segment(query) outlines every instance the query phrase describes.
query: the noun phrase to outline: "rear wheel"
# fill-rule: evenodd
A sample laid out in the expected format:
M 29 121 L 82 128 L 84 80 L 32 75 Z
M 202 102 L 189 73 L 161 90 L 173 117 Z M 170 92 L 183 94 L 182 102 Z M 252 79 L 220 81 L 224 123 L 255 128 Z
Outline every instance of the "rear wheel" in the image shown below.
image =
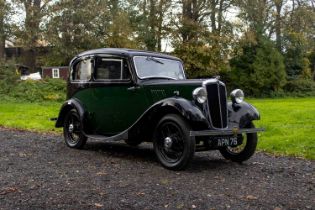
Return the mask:
M 154 142 L 154 149 L 157 157 L 159 161 L 164 167 L 169 169 L 176 170 L 184 169 L 188 164 L 193 157 L 195 150 L 195 138 L 190 137 L 189 133 L 191 129 L 188 123 L 181 117 L 177 115 L 173 114 L 169 114 L 162 118 L 159 122 L 155 130 L 153 142 Z
M 81 123 L 79 115 L 75 109 L 71 109 L 67 114 L 65 118 L 63 131 L 64 135 L 65 142 L 68 147 L 80 149 L 81 148 L 86 144 L 87 139 L 83 134 L 81 130 Z
M 220 152 L 224 158 L 236 162 L 242 162 L 248 160 L 254 153 L 256 149 L 257 143 L 257 133 L 249 133 L 245 134 L 242 134 L 241 139 L 242 137 L 242 144 L 235 147 L 230 147 L 230 146 L 220 149 Z M 246 128 L 255 128 L 254 124 L 250 123 Z

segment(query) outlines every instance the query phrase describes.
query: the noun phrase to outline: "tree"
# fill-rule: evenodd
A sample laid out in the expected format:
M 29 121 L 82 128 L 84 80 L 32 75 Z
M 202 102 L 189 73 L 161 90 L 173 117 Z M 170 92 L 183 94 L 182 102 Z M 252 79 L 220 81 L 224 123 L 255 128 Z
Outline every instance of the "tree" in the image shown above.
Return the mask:
M 64 0 L 55 3 L 49 7 L 49 21 L 45 28 L 45 38 L 52 50 L 52 54 L 45 59 L 46 64 L 55 65 L 68 65 L 72 57 L 79 52 L 93 48 L 100 47 L 102 44 L 102 40 L 99 35 L 107 28 L 107 25 L 97 25 L 102 22 L 100 20 L 105 14 L 101 11 L 97 13 L 93 10 L 105 5 L 100 1 L 95 1 L 89 0 L 85 1 L 79 0 L 74 1 Z
M 5 7 L 5 3 L 7 3 L 3 0 L 1 0 L 0 3 L 0 58 L 4 58 L 5 54 L 5 38 L 6 38 L 4 30 L 4 19 L 6 10 Z
M 25 16 L 24 25 L 17 35 L 25 49 L 24 51 L 23 60 L 24 64 L 29 67 L 33 72 L 36 67 L 37 55 L 36 48 L 40 45 L 39 41 L 41 38 L 41 33 L 40 24 L 42 23 L 43 19 L 47 14 L 47 8 L 49 4 L 53 0 L 14 0 L 14 2 L 22 6 L 23 10 L 24 8 Z
M 12 26 L 9 22 L 9 20 L 11 16 L 11 5 L 5 0 L 0 0 L 0 59 L 5 58 L 5 41 L 9 34 Z
M 286 15 L 284 20 L 283 33 L 283 46 L 287 73 L 290 80 L 301 78 L 311 78 L 311 65 L 312 61 L 309 60 L 310 56 L 315 50 L 315 36 L 314 38 L 315 30 L 314 26 L 315 24 L 315 12 L 314 8 L 309 1 L 297 0 L 299 1 L 292 1 L 291 9 L 286 11 Z
M 119 48 L 136 48 L 137 46 L 134 35 L 134 31 L 131 25 L 130 19 L 125 9 L 122 5 L 124 1 L 114 0 L 108 0 L 102 12 L 106 15 L 99 19 L 99 20 L 103 22 L 107 22 L 106 30 L 99 36 L 104 36 L 104 42 L 105 46 Z
M 45 29 L 45 37 L 52 49 L 52 54 L 45 59 L 47 64 L 63 65 L 67 65 L 71 58 L 76 54 L 80 52 L 94 48 L 104 47 L 125 48 L 135 48 L 138 46 L 134 37 L 134 33 L 127 12 L 123 8 L 119 0 L 78 0 L 74 1 L 68 0 L 63 0 L 56 3 L 49 8 L 50 13 L 48 22 Z M 95 8 L 99 8 L 98 12 L 95 12 Z
M 179 33 L 181 37 L 182 41 L 182 43 L 196 43 L 198 42 L 198 38 L 201 37 L 202 32 L 205 30 L 206 26 L 202 24 L 204 20 L 209 14 L 206 9 L 207 7 L 207 0 L 183 0 L 181 1 L 182 11 L 180 21 Z
M 271 20 L 273 19 L 271 18 L 272 12 L 272 4 L 271 0 L 236 0 L 235 3 L 239 8 L 240 10 L 239 17 L 244 23 L 246 27 L 245 27 L 247 31 L 251 31 L 257 34 L 258 35 L 263 35 L 267 36 L 269 34 L 267 33 L 271 31 L 272 24 Z
M 141 48 L 153 51 L 162 51 L 162 39 L 169 34 L 168 26 L 166 21 L 169 17 L 169 14 L 172 8 L 173 1 L 161 0 L 128 0 L 128 7 L 124 8 L 127 11 L 132 29 L 136 36 L 137 43 L 139 43 L 138 47 Z
M 276 10 L 275 17 L 276 15 L 275 21 L 275 25 L 276 41 L 276 45 L 279 52 L 282 52 L 282 32 L 281 34 L 282 26 L 282 18 L 281 16 L 282 8 L 285 2 L 283 1 L 285 0 L 273 0 L 274 5 L 275 5 Z
M 292 80 L 293 79 L 298 79 L 299 77 L 310 78 L 311 76 L 310 62 L 309 62 L 306 51 L 307 45 L 307 41 L 300 33 L 292 32 L 287 34 L 286 35 L 286 45 L 285 58 L 286 70 L 288 75 L 288 79 Z
M 230 51 L 229 47 L 232 41 L 231 37 L 232 31 L 232 25 L 224 18 L 227 11 L 231 5 L 231 1 L 227 0 L 183 0 L 180 2 L 182 11 L 179 15 L 179 23 L 174 33 L 177 39 L 173 41 L 175 48 L 174 53 L 184 60 L 189 77 L 209 77 L 220 74 L 223 71 L 228 70 L 228 59 Z
M 286 80 L 286 74 L 282 56 L 274 46 L 272 42 L 265 37 L 256 37 L 257 42 L 252 43 L 248 42 L 244 42 L 242 45 L 242 53 L 230 60 L 232 71 L 232 79 L 235 87 L 243 88 L 247 91 L 249 95 L 256 96 L 264 96 L 268 95 L 272 92 L 280 91 L 285 84 Z M 247 40 L 246 35 L 243 39 Z

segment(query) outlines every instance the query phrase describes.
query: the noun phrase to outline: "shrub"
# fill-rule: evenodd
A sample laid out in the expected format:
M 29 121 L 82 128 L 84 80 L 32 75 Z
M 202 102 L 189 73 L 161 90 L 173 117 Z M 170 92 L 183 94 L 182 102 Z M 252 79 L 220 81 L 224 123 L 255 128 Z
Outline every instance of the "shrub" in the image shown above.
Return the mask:
M 287 82 L 287 83 L 284 87 L 284 89 L 286 92 L 295 93 L 307 94 L 308 93 L 314 93 L 315 91 L 315 82 L 311 80 L 299 79 L 295 80 L 294 80 Z
M 19 79 L 19 76 L 16 71 L 16 68 L 13 62 L 11 61 L 5 62 L 1 60 L 0 61 L 0 94 L 1 94 L 5 95 L 9 93 L 12 88 L 15 87 L 15 86 Z
M 33 80 L 19 81 L 15 87 L 11 90 L 10 95 L 16 99 L 28 101 L 32 102 L 53 101 L 64 101 L 66 97 L 66 82 L 60 79 L 48 79 L 47 77 L 47 79 L 36 81 Z
M 3 62 L 5 61 L 0 60 L 0 97 L 4 100 L 13 100 L 34 102 L 53 101 L 64 101 L 66 97 L 66 81 L 59 79 L 52 79 L 48 78 L 41 80 L 37 81 L 31 80 L 21 81 L 20 76 L 16 69 L 16 67 L 13 61 L 9 61 Z
M 272 42 L 263 37 L 260 37 L 257 42 L 258 43 L 247 44 L 242 47 L 242 53 L 232 59 L 231 59 L 230 63 L 232 70 L 231 78 L 232 86 L 241 88 L 245 90 L 249 95 L 257 97 L 268 96 L 272 94 L 272 92 L 279 92 L 285 84 L 286 80 L 286 75 L 285 68 L 282 55 L 277 51 Z

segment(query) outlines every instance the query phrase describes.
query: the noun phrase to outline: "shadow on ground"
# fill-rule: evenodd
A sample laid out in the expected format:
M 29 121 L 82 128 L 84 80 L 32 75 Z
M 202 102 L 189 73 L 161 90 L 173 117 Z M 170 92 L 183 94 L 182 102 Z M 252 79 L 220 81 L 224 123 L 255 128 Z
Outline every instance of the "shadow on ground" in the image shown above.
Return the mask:
M 155 164 L 159 162 L 158 161 L 155 155 L 153 148 L 152 143 L 143 143 L 138 146 L 133 147 L 121 142 L 111 142 L 109 143 L 107 142 L 89 141 L 84 148 L 84 150 L 97 152 L 101 152 L 105 157 L 108 155 L 118 158 L 129 160 L 131 159 L 135 159 L 139 161 L 150 162 Z M 203 152 L 196 152 L 194 158 L 191 162 L 186 171 L 194 172 L 198 172 L 204 170 L 212 170 L 217 169 L 215 170 L 223 169 L 226 167 L 240 167 L 245 168 L 249 165 L 245 162 L 241 164 L 232 162 L 224 159 L 219 153 L 218 151 L 207 151 Z

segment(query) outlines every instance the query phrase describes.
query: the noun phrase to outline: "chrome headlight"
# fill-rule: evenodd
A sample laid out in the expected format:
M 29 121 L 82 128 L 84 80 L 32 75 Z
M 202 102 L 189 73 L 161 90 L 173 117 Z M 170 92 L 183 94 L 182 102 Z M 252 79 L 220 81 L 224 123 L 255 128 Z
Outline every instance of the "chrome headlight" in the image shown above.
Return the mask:
M 240 89 L 236 89 L 232 91 L 230 95 L 231 97 L 232 102 L 234 103 L 238 103 L 238 104 L 243 102 L 244 100 L 244 94 L 242 90 Z
M 197 103 L 201 103 L 202 104 L 206 102 L 207 98 L 207 93 L 205 89 L 206 88 L 200 87 L 198 88 L 196 88 L 193 92 L 193 98 L 199 102 Z

